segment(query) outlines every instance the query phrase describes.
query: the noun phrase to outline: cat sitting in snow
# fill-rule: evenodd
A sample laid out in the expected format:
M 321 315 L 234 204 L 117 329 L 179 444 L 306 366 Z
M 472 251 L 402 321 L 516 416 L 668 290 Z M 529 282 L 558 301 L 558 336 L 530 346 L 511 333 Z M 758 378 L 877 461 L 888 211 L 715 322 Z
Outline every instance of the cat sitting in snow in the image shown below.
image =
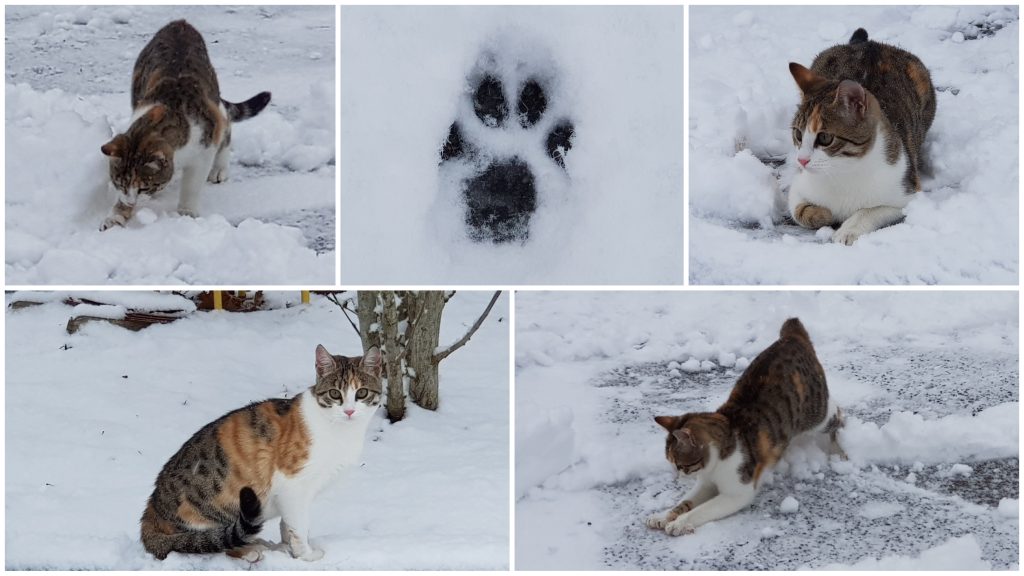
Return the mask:
M 118 192 L 118 200 L 99 230 L 124 225 L 131 217 L 140 194 L 154 194 L 162 190 L 171 180 L 177 164 L 183 174 L 178 213 L 195 216 L 197 196 L 205 181 L 220 183 L 227 179 L 231 123 L 253 117 L 265 108 L 271 97 L 270 92 L 262 92 L 239 105 L 221 99 L 217 78 L 209 59 L 203 38 L 197 30 L 182 19 L 164 26 L 142 50 L 134 66 L 131 94 L 133 113 L 130 128 L 101 147 L 101 151 L 108 157 L 111 182 Z
M 815 58 L 810 69 L 796 63 L 789 63 L 790 71 L 802 93 L 802 100 L 792 123 L 792 136 L 799 165 L 789 191 L 788 206 L 792 218 L 802 226 L 815 229 L 827 226 L 840 225 L 832 237 L 833 242 L 851 245 L 862 235 L 895 223 L 903 217 L 902 210 L 921 187 L 920 176 L 922 168 L 921 147 L 935 114 L 936 98 L 928 70 L 916 56 L 899 48 L 869 40 L 866 30 L 858 29 L 848 43 L 827 49 Z

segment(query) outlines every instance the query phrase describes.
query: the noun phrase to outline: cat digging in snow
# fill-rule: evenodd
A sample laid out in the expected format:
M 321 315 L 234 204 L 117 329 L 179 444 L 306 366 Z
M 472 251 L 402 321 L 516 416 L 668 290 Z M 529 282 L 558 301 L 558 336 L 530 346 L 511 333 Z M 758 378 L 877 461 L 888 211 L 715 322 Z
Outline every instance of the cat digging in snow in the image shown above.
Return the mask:
M 360 459 L 367 430 L 381 398 L 381 354 L 375 346 L 362 357 L 333 356 L 321 345 L 315 349 L 316 384 L 292 399 L 274 399 L 255 403 L 228 413 L 200 429 L 171 457 L 159 474 L 141 520 L 141 538 L 145 549 L 161 561 L 171 553 L 221 553 L 255 562 L 265 549 L 285 549 L 294 557 L 310 561 L 320 559 L 324 553 L 310 544 L 308 537 L 313 498 L 339 470 L 356 465 Z M 264 522 L 280 516 L 280 545 L 255 539 Z
M 203 38 L 196 29 L 182 19 L 164 26 L 142 50 L 135 63 L 131 86 L 132 122 L 130 128 L 101 147 L 103 154 L 109 157 L 110 180 L 118 194 L 116 203 L 100 227 L 100 231 L 125 224 L 131 217 L 140 194 L 154 194 L 165 188 L 178 167 L 182 175 L 178 213 L 196 216 L 198 195 L 205 182 L 220 183 L 227 179 L 230 149 L 231 123 L 253 117 L 265 108 L 271 97 L 270 92 L 262 92 L 239 105 L 221 99 L 217 78 L 209 59 Z
M 657 416 L 654 420 L 667 431 L 665 456 L 679 476 L 695 477 L 696 482 L 676 506 L 664 513 L 651 516 L 645 521 L 648 527 L 664 531 L 673 536 L 692 533 L 696 527 L 732 514 L 751 505 L 765 473 L 777 463 L 793 438 L 802 433 L 826 433 L 829 437 L 831 451 L 845 457 L 837 442 L 838 431 L 843 425 L 842 412 L 830 398 L 823 369 L 818 361 L 808 334 L 800 321 L 793 317 L 782 324 L 779 339 L 755 358 L 740 377 L 726 402 L 714 412 L 688 413 L 681 416 Z
M 792 124 L 792 138 L 797 151 L 797 171 L 789 190 L 788 206 L 791 217 L 800 225 L 812 229 L 840 225 L 832 237 L 832 242 L 851 245 L 861 236 L 899 221 L 913 194 L 921 190 L 922 146 L 936 112 L 936 95 L 927 68 L 916 56 L 902 49 L 869 40 L 866 30 L 858 29 L 847 43 L 827 49 L 815 58 L 810 69 L 791 62 L 789 68 L 803 96 Z

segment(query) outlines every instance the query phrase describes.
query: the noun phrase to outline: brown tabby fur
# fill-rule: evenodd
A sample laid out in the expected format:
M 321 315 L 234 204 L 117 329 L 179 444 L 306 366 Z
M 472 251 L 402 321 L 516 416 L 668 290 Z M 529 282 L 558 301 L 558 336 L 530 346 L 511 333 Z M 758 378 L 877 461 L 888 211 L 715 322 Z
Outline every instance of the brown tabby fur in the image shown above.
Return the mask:
M 713 447 L 719 451 L 719 460 L 725 460 L 738 448 L 744 459 L 739 471 L 741 482 L 756 485 L 762 474 L 779 460 L 792 439 L 797 435 L 820 426 L 826 417 L 828 406 L 828 391 L 823 370 L 817 358 L 808 334 L 800 321 L 793 317 L 783 324 L 779 339 L 756 357 L 740 377 L 728 399 L 717 411 L 708 413 L 691 413 L 676 417 L 658 416 L 655 420 L 669 432 L 666 442 L 666 458 L 686 475 L 698 471 L 711 460 L 709 450 Z M 837 432 L 842 423 L 841 412 L 837 411 L 827 427 L 835 449 Z

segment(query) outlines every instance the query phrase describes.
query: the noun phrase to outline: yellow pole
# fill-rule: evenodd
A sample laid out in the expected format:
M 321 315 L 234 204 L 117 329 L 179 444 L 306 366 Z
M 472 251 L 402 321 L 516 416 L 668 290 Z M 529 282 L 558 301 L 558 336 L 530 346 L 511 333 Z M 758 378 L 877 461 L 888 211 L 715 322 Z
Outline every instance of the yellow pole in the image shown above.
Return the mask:
M 304 304 L 309 304 L 310 302 L 310 291 L 306 290 L 302 290 L 304 291 L 301 291 L 301 302 Z
M 223 297 L 222 292 L 218 290 L 213 290 L 213 306 L 214 310 L 223 310 Z
M 238 290 L 240 291 L 237 291 L 237 294 L 240 299 L 244 299 L 246 296 L 246 291 L 242 290 Z

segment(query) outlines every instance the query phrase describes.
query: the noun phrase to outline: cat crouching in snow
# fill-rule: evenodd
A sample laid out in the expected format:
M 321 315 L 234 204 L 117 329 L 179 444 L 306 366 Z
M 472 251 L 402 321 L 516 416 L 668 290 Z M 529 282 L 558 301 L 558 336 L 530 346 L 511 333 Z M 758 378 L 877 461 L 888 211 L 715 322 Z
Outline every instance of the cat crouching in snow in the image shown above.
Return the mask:
M 916 56 L 899 48 L 869 40 L 866 30 L 858 29 L 848 43 L 827 49 L 815 58 L 810 69 L 791 62 L 789 68 L 803 96 L 792 124 L 792 138 L 797 151 L 797 171 L 789 190 L 788 206 L 791 217 L 801 226 L 816 229 L 826 226 L 840 225 L 832 237 L 832 242 L 850 245 L 863 235 L 899 221 L 913 194 L 921 190 L 920 176 L 923 164 L 921 149 L 936 111 L 936 96 L 928 70 Z
M 312 561 L 320 559 L 324 553 L 310 544 L 308 537 L 313 498 L 340 469 L 358 464 L 366 433 L 381 399 L 381 352 L 374 346 L 361 357 L 332 356 L 323 346 L 317 346 L 315 356 L 316 384 L 294 398 L 266 400 L 232 411 L 201 428 L 173 455 L 160 472 L 141 520 L 141 540 L 146 550 L 162 561 L 171 553 L 223 553 L 255 563 L 266 549 L 285 549 L 295 558 Z M 271 544 L 255 538 L 264 522 L 280 516 L 281 544 Z
M 696 527 L 739 511 L 752 503 L 763 475 L 777 463 L 793 438 L 801 433 L 825 433 L 829 436 L 831 452 L 846 458 L 836 439 L 843 424 L 842 412 L 830 397 L 824 373 L 805 328 L 798 319 L 792 318 L 783 323 L 778 340 L 756 357 L 740 377 L 726 402 L 715 412 L 689 413 L 679 416 L 656 416 L 655 421 L 667 431 L 665 455 L 679 476 L 696 477 L 696 483 L 682 498 L 679 504 L 666 512 L 648 517 L 646 523 L 649 528 L 662 530 L 673 536 L 692 533 Z
M 198 195 L 205 182 L 220 183 L 227 179 L 230 151 L 231 123 L 253 117 L 265 108 L 271 99 L 270 92 L 262 92 L 239 105 L 221 99 L 218 82 L 201 35 L 196 29 L 182 19 L 163 26 L 140 53 L 134 67 L 131 91 L 132 117 L 129 129 L 102 146 L 100 151 L 108 157 L 111 183 L 118 193 L 117 201 L 100 228 L 101 231 L 125 224 L 131 217 L 140 194 L 152 195 L 164 189 L 179 167 L 182 175 L 178 213 L 196 216 Z

